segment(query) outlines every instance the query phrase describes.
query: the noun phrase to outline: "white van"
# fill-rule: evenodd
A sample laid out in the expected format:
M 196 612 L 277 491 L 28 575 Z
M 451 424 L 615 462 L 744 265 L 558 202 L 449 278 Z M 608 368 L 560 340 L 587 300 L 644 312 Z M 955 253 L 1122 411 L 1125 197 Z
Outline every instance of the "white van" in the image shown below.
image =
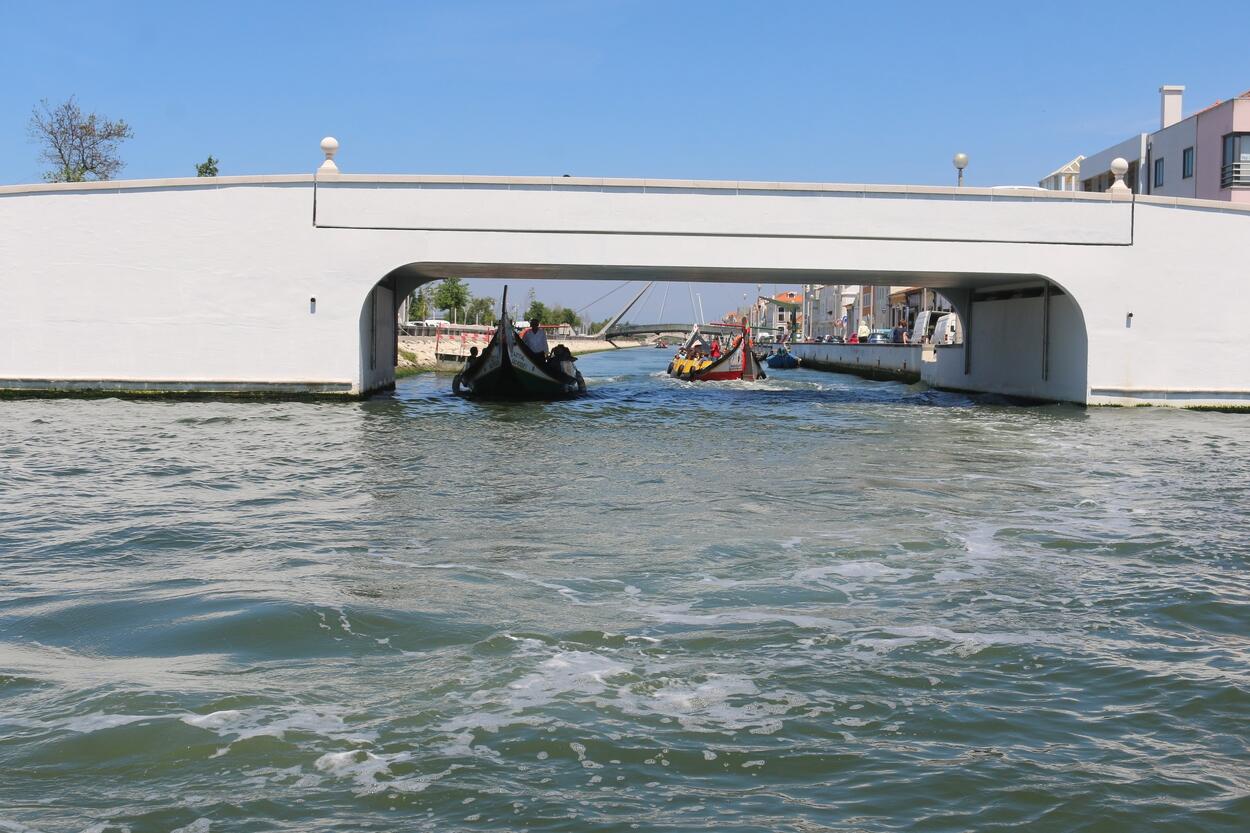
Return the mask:
M 921 310 L 916 315 L 912 332 L 910 336 L 910 343 L 915 344 L 925 343 L 932 335 L 933 329 L 940 314 L 933 310 Z
M 938 318 L 931 337 L 931 343 L 935 345 L 948 345 L 962 342 L 962 334 L 958 316 L 953 313 L 945 313 Z

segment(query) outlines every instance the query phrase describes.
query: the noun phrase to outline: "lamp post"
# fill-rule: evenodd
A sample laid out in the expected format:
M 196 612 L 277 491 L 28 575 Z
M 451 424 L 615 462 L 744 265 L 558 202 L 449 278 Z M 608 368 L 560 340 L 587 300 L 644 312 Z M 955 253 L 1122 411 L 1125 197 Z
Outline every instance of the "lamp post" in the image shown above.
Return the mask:
M 958 152 L 953 158 L 953 163 L 958 172 L 957 181 L 957 187 L 963 186 L 964 169 L 967 167 L 969 159 L 966 153 Z

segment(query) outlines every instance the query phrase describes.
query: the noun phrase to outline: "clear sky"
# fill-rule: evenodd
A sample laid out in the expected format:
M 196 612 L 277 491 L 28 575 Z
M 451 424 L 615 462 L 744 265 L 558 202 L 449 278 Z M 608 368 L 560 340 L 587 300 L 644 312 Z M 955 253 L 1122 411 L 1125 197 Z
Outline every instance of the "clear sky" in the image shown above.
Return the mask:
M 615 0 L 406 2 L 70 2 L 7 0 L 0 9 L 0 183 L 37 182 L 42 171 L 26 129 L 32 105 L 44 97 L 56 103 L 74 93 L 84 108 L 130 121 L 136 136 L 124 146 L 126 178 L 184 176 L 210 153 L 221 160 L 222 175 L 311 171 L 322 159 L 316 143 L 329 133 L 341 140 L 340 168 L 352 172 L 618 176 L 896 183 L 952 183 L 952 153 L 968 152 L 970 185 L 1030 184 L 1069 159 L 1157 126 L 1159 84 L 1187 84 L 1185 113 L 1250 88 L 1250 51 L 1235 42 L 1236 5 L 1197 2 L 1077 3 L 728 2 Z M 580 306 L 609 289 L 603 284 L 553 283 L 537 286 L 539 298 Z M 708 317 L 741 303 L 742 286 L 702 288 Z M 590 311 L 607 316 L 624 290 Z

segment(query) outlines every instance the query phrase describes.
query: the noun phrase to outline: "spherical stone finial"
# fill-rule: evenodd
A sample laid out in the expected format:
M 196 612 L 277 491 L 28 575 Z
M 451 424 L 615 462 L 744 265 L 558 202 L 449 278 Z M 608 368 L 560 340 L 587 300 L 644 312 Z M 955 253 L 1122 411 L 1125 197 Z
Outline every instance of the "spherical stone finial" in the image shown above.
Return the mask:
M 330 136 L 321 139 L 320 146 L 325 155 L 325 160 L 318 169 L 320 173 L 338 173 L 338 168 L 333 159 L 339 148 L 339 144 L 338 140 Z
M 1114 177 L 1114 181 L 1107 190 L 1111 193 L 1130 193 L 1130 188 L 1124 183 L 1124 176 L 1128 172 L 1129 166 L 1128 162 L 1122 157 L 1117 157 L 1110 162 L 1110 170 Z

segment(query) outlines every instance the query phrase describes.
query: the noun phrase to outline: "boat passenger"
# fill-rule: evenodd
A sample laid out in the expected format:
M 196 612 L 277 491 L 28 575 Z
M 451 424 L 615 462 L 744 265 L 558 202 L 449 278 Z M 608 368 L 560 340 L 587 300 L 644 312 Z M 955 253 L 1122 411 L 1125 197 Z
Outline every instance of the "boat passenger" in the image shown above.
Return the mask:
M 717 339 L 712 342 L 710 353 L 711 358 L 714 360 L 720 358 L 721 354 L 721 347 L 719 339 Z
M 540 356 L 545 357 L 548 351 L 548 343 L 546 335 L 540 324 L 534 322 L 525 331 L 522 335 L 522 340 L 527 347 L 532 351 Z

